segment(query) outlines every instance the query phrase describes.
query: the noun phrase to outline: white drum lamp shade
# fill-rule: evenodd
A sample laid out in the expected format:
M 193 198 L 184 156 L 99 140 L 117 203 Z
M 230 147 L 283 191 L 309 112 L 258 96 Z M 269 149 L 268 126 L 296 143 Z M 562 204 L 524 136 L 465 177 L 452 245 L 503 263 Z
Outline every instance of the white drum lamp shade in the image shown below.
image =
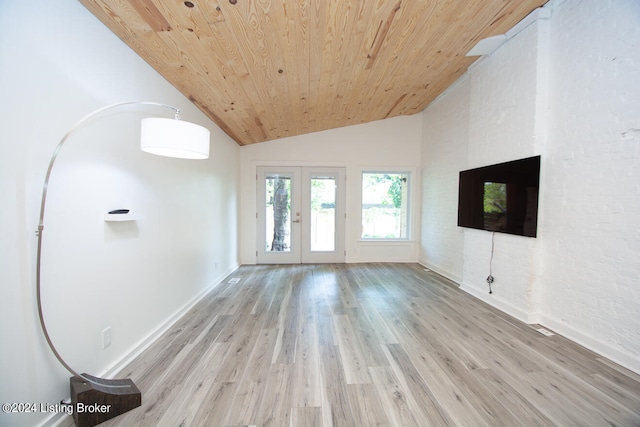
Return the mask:
M 196 124 L 179 120 L 167 118 L 158 118 L 155 117 L 142 119 L 141 124 L 141 149 L 146 152 L 158 155 L 177 158 L 190 159 L 205 159 L 209 157 L 209 153 L 210 131 L 206 128 Z

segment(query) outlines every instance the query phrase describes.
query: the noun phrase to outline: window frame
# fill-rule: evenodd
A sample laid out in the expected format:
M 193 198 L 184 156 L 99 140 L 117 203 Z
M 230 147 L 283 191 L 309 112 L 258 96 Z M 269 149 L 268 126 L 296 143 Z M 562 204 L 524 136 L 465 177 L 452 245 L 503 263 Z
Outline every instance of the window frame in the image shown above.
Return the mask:
M 359 235 L 358 240 L 362 242 L 405 242 L 412 241 L 413 207 L 413 178 L 416 172 L 410 168 L 401 168 L 387 169 L 379 168 L 363 168 L 360 172 L 360 198 L 359 215 L 360 219 L 359 224 Z M 363 237 L 364 228 L 363 224 L 364 212 L 364 174 L 405 175 L 407 180 L 406 185 L 406 205 L 404 209 L 406 213 L 406 237 L 394 237 L 390 238 L 382 237 Z

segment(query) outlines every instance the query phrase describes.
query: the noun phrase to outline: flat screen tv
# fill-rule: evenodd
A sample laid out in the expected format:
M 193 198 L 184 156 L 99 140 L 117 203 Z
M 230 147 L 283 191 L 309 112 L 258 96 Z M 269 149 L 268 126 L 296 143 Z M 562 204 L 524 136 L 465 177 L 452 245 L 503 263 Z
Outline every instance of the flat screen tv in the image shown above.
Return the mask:
M 540 156 L 517 160 L 473 169 L 459 172 L 459 183 L 458 226 L 525 236 L 536 237 L 537 226 L 538 201 L 540 166 Z

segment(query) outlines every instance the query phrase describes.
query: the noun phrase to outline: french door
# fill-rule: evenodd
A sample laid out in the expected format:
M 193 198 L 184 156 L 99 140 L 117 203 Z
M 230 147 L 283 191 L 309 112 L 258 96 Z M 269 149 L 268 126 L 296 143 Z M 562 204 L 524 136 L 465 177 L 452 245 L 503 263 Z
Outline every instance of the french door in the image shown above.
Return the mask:
M 345 222 L 345 168 L 286 167 L 257 167 L 257 222 L 257 263 L 329 263 L 344 262 L 345 256 L 344 234 Z

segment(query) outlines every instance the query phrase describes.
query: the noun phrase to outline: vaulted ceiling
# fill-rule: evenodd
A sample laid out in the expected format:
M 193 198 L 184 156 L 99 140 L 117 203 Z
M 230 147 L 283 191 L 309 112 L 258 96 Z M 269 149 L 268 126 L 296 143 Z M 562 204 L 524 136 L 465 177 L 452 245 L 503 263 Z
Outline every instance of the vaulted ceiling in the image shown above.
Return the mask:
M 403 115 L 417 114 L 458 78 L 477 57 L 464 56 L 481 39 L 506 32 L 534 9 L 544 4 L 547 0 L 166 0 L 79 0 L 89 10 L 239 144 L 244 145 Z

